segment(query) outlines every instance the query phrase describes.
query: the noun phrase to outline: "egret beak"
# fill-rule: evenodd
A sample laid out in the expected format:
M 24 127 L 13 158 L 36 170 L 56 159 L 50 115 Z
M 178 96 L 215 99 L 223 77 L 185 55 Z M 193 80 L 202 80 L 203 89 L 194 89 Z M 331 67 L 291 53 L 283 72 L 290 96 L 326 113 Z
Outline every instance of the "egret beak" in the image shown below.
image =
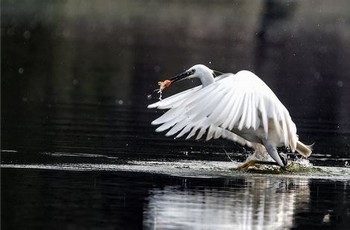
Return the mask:
M 168 87 L 173 83 L 177 81 L 178 81 L 182 80 L 191 75 L 195 72 L 192 71 L 186 71 L 182 73 L 177 75 L 169 80 L 162 81 L 158 82 L 159 87 L 160 85 L 159 92 L 160 92 L 164 90 L 164 89 Z
M 169 80 L 173 82 L 171 83 L 177 82 L 175 81 L 179 81 L 193 74 L 189 71 L 186 71 L 182 73 L 177 75 Z

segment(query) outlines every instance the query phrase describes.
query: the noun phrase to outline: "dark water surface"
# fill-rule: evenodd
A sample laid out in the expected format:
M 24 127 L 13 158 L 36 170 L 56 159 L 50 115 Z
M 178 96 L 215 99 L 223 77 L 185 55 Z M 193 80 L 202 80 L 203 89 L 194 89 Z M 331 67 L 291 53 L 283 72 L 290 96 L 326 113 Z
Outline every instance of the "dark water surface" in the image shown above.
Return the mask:
M 1 224 L 3 229 L 135 229 L 143 227 L 147 229 L 249 229 L 330 228 L 345 229 L 349 226 L 350 212 L 349 179 L 325 178 L 280 178 L 258 175 L 203 178 L 112 170 L 77 171 L 71 168 L 66 170 L 47 169 L 46 165 L 107 164 L 122 165 L 131 160 L 160 161 L 198 160 L 229 161 L 225 152 L 235 161 L 243 161 L 252 151 L 227 141 L 219 140 L 209 142 L 168 138 L 156 133 L 150 122 L 162 113 L 146 109 L 147 104 L 158 100 L 158 95 L 153 92 L 159 80 L 168 78 L 199 62 L 222 72 L 236 72 L 242 69 L 252 70 L 267 83 L 288 109 L 297 126 L 300 139 L 307 143 L 315 143 L 310 162 L 318 166 L 350 167 L 350 4 L 347 0 L 327 1 L 184 1 L 57 1 L 16 1 L 4 0 L 1 6 L 1 164 L 6 166 L 1 168 Z M 182 82 L 165 92 L 165 96 L 192 86 L 199 82 Z

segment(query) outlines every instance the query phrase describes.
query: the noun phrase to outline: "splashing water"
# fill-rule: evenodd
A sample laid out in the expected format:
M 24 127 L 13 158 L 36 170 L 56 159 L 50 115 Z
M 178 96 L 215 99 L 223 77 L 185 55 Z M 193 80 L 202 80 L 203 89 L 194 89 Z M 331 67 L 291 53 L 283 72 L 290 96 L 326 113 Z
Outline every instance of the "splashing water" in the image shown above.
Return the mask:
M 161 102 L 162 98 L 162 90 L 160 89 L 155 89 L 154 92 L 157 92 L 159 95 L 159 99 Z

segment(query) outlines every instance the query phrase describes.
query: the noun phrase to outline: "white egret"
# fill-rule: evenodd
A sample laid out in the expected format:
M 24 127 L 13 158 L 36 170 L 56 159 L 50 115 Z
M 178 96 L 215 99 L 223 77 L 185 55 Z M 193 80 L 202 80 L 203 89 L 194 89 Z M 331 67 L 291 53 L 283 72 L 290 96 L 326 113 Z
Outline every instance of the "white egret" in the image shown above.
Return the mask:
M 288 111 L 269 87 L 258 77 L 254 73 L 244 70 L 234 74 L 230 73 L 222 74 L 216 77 L 214 71 L 202 64 L 198 64 L 169 80 L 160 83 L 161 90 L 173 83 L 184 79 L 199 78 L 202 85 L 187 90 L 176 94 L 155 103 L 149 105 L 148 108 L 167 109 L 168 111 L 152 122 L 152 125 L 161 125 L 156 129 L 157 133 L 170 129 L 165 135 L 170 136 L 177 134 L 176 138 L 182 137 L 183 135 L 188 134 L 186 139 L 196 136 L 196 139 L 200 139 L 206 132 L 206 140 L 221 138 L 228 139 L 253 148 L 261 154 L 269 154 L 278 165 L 285 167 L 287 164 L 287 159 L 277 152 L 277 147 L 285 146 L 293 152 L 298 151 L 303 157 L 308 157 L 312 151 L 311 146 L 306 145 L 299 141 L 296 126 L 292 120 Z

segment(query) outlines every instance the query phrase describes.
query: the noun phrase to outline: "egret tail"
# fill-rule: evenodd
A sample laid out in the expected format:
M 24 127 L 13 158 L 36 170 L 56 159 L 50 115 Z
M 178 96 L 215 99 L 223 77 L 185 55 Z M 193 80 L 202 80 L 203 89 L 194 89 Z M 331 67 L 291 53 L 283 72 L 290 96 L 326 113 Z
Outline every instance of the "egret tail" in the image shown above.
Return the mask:
M 297 142 L 296 151 L 305 157 L 309 157 L 312 152 L 312 148 L 313 144 L 311 145 L 306 145 L 299 141 Z

